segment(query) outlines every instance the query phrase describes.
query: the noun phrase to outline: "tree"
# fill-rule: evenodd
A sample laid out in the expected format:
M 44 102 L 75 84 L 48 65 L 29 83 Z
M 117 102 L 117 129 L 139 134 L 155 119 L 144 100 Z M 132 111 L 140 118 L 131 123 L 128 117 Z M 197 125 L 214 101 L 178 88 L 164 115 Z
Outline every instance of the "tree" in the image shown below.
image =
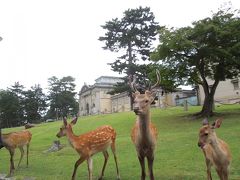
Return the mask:
M 240 72 L 240 26 L 239 11 L 233 11 L 232 8 L 228 9 L 221 8 L 217 13 L 213 13 L 212 16 L 198 21 L 194 22 L 191 27 L 185 27 L 177 29 L 162 27 L 160 31 L 160 44 L 150 58 L 155 61 L 160 61 L 170 69 L 176 71 L 173 74 L 179 82 L 187 81 L 188 84 L 197 85 L 202 85 L 205 95 L 204 103 L 201 112 L 196 115 L 205 116 L 213 116 L 213 111 L 214 95 L 219 82 L 237 77 Z M 214 82 L 211 86 L 206 79 L 212 79 Z
M 24 120 L 24 106 L 23 102 L 24 96 L 24 89 L 25 87 L 18 82 L 15 82 L 14 85 L 12 85 L 9 89 L 8 87 L 8 91 L 9 91 L 14 95 L 15 95 L 18 100 L 18 109 L 16 113 L 16 115 L 18 119 L 19 122 Z
M 49 94 L 50 108 L 47 115 L 50 118 L 54 118 L 58 119 L 61 116 L 66 116 L 70 114 L 77 114 L 78 112 L 78 104 L 75 98 L 76 92 L 74 92 L 75 90 L 75 86 L 76 86 L 74 82 L 75 80 L 74 78 L 70 76 L 64 77 L 62 79 L 58 79 L 58 78 L 54 76 L 48 79 L 49 85 Z
M 17 126 L 21 124 L 21 120 L 19 117 L 19 100 L 16 95 L 8 90 L 1 90 L 0 93 L 0 112 L 1 126 L 4 127 L 12 127 Z
M 31 123 L 40 121 L 44 114 L 47 106 L 46 99 L 46 95 L 44 94 L 40 85 L 36 85 L 32 87 L 30 88 L 32 89 L 23 92 L 24 94 L 24 100 L 23 100 L 25 115 L 26 119 Z
M 113 63 L 110 63 L 112 70 L 121 73 L 127 73 L 123 80 L 126 82 L 128 76 L 130 76 L 134 74 L 143 76 L 144 72 L 141 65 L 139 65 L 139 62 L 149 60 L 149 56 L 152 49 L 152 42 L 156 39 L 157 31 L 159 28 L 158 22 L 155 22 L 155 17 L 148 7 L 143 8 L 140 6 L 139 8 L 126 10 L 123 14 L 123 16 L 121 19 L 115 18 L 110 21 L 106 22 L 106 24 L 101 27 L 107 31 L 104 36 L 100 37 L 99 40 L 105 42 L 103 49 L 112 51 L 121 54 Z M 126 87 L 126 83 L 124 83 L 122 84 L 118 84 L 115 88 L 115 92 L 123 92 L 130 87 Z M 141 77 L 137 77 L 138 80 Z

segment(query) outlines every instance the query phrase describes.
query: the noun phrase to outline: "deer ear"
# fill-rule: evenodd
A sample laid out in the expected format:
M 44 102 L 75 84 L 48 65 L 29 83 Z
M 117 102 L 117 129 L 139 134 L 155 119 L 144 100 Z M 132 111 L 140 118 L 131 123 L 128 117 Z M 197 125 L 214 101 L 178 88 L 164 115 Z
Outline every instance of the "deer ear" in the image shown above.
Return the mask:
M 151 100 L 151 102 L 153 102 L 155 98 L 156 94 L 156 93 L 157 92 L 153 91 L 146 90 L 145 92 L 145 96 L 146 94 Z
M 77 121 L 78 117 L 74 117 L 72 121 L 71 122 L 72 125 L 75 125 Z
M 67 125 L 67 118 L 65 116 L 63 119 L 63 123 L 66 128 Z
M 213 129 L 220 128 L 220 127 L 222 123 L 222 119 L 219 119 L 215 120 L 215 121 L 212 125 L 212 127 Z
M 205 125 L 209 125 L 208 119 L 206 117 L 204 120 L 203 118 L 202 125 L 204 126 Z

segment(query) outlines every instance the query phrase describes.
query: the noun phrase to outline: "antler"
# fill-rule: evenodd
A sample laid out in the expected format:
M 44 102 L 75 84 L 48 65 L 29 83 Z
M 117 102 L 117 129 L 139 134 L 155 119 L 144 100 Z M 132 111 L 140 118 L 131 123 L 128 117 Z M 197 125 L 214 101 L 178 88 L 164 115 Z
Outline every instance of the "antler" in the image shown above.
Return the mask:
M 135 88 L 136 80 L 136 75 L 133 75 L 128 77 L 129 81 L 129 85 L 132 91 L 136 92 L 137 90 L 136 86 Z
M 158 86 L 160 82 L 160 73 L 158 69 L 156 71 L 157 78 L 157 82 L 152 86 L 151 86 L 149 90 L 151 90 Z

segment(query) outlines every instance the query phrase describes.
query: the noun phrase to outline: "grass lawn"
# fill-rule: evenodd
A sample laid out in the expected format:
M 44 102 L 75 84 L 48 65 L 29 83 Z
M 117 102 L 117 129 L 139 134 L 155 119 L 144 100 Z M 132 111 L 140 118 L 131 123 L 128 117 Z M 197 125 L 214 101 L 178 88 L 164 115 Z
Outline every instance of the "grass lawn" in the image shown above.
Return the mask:
M 191 119 L 191 114 L 200 110 L 200 107 L 190 107 L 188 112 L 184 111 L 182 107 L 177 107 L 164 110 L 160 109 L 152 109 L 152 120 L 157 127 L 159 133 L 156 152 L 155 153 L 154 172 L 156 180 L 201 180 L 206 179 L 206 168 L 203 154 L 197 145 L 198 137 L 198 131 L 201 125 L 201 119 L 195 120 Z M 44 123 L 34 128 L 30 129 L 33 135 L 30 147 L 30 160 L 29 167 L 26 169 L 26 158 L 24 157 L 20 168 L 15 171 L 15 175 L 17 179 L 23 179 L 23 177 L 36 177 L 37 180 L 64 180 L 71 179 L 71 176 L 75 162 L 79 157 L 75 150 L 71 148 L 67 141 L 66 137 L 60 139 L 62 144 L 67 145 L 62 150 L 54 153 L 42 153 L 51 146 L 53 141 L 57 139 L 56 134 L 62 124 L 62 120 L 58 122 Z M 121 180 L 140 180 L 140 166 L 137 158 L 135 149 L 130 138 L 130 132 L 136 117 L 133 112 L 120 113 L 83 117 L 79 118 L 78 122 L 73 129 L 76 134 L 81 134 L 102 125 L 110 125 L 117 130 L 117 139 L 116 144 Z M 229 144 L 233 159 L 230 170 L 230 180 L 240 180 L 240 105 L 228 105 L 216 107 L 216 111 L 220 117 L 224 119 L 221 128 L 216 130 L 218 137 L 223 139 Z M 113 156 L 109 149 L 109 161 L 106 167 L 104 180 L 111 180 L 116 179 L 116 171 Z M 9 155 L 5 148 L 0 151 L 0 173 L 8 174 L 9 168 Z M 100 173 L 103 163 L 103 155 L 100 153 L 93 156 L 93 171 L 94 179 L 96 179 Z M 78 169 L 76 179 L 88 179 L 87 165 L 85 161 Z M 3 129 L 3 133 L 23 129 L 23 127 L 9 129 Z M 15 155 L 15 165 L 18 161 L 20 156 L 19 149 Z M 213 179 L 218 179 L 214 168 L 212 171 Z M 210 119 L 212 122 L 216 117 Z

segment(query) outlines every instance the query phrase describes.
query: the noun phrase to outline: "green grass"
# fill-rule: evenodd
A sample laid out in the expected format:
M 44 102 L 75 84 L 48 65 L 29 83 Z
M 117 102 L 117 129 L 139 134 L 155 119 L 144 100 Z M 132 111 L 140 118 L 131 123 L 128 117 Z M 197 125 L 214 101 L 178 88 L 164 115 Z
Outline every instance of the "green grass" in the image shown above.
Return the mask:
M 162 179 L 165 180 L 199 180 L 206 179 L 206 168 L 203 154 L 197 146 L 198 136 L 198 131 L 201 125 L 201 119 L 193 120 L 190 115 L 195 112 L 199 111 L 201 107 L 190 107 L 189 111 L 185 112 L 181 107 L 164 110 L 156 109 L 152 109 L 152 121 L 156 124 L 159 133 L 156 152 L 155 153 L 154 172 L 156 180 Z M 30 164 L 27 169 L 25 156 L 24 158 L 21 167 L 14 172 L 17 179 L 21 179 L 26 176 L 31 177 L 35 177 L 40 180 L 63 180 L 70 179 L 75 161 L 79 158 L 78 154 L 69 145 L 65 137 L 60 139 L 62 144 L 67 146 L 59 152 L 45 154 L 43 151 L 48 149 L 56 138 L 56 134 L 63 122 L 58 122 L 46 123 L 42 124 L 37 127 L 30 129 L 33 135 L 30 148 Z M 140 166 L 137 158 L 135 149 L 130 138 L 130 132 L 135 120 L 135 116 L 133 112 L 126 112 L 106 115 L 91 116 L 79 118 L 78 122 L 74 128 L 75 134 L 80 134 L 96 128 L 101 125 L 109 124 L 115 128 L 117 132 L 117 139 L 116 143 L 117 149 L 117 154 L 119 162 L 119 167 L 122 180 L 140 180 Z M 218 115 L 224 118 L 224 120 L 221 128 L 216 130 L 218 136 L 224 140 L 229 144 L 232 154 L 233 159 L 230 170 L 230 179 L 235 180 L 240 179 L 240 157 L 239 153 L 240 145 L 240 105 L 222 106 L 216 108 Z M 105 171 L 105 180 L 113 180 L 116 176 L 115 166 L 112 153 L 109 151 L 110 158 Z M 9 169 L 9 154 L 4 148 L 0 152 L 0 173 L 8 173 Z M 94 179 L 97 179 L 103 164 L 103 155 L 100 153 L 93 156 L 93 169 Z M 87 179 L 88 174 L 86 161 L 78 169 L 76 179 Z M 11 129 L 4 129 L 3 132 L 9 132 L 24 129 L 22 127 Z M 15 156 L 15 165 L 18 162 L 20 154 L 18 150 Z M 213 179 L 218 179 L 215 170 L 212 169 Z M 217 117 L 209 119 L 212 121 Z

